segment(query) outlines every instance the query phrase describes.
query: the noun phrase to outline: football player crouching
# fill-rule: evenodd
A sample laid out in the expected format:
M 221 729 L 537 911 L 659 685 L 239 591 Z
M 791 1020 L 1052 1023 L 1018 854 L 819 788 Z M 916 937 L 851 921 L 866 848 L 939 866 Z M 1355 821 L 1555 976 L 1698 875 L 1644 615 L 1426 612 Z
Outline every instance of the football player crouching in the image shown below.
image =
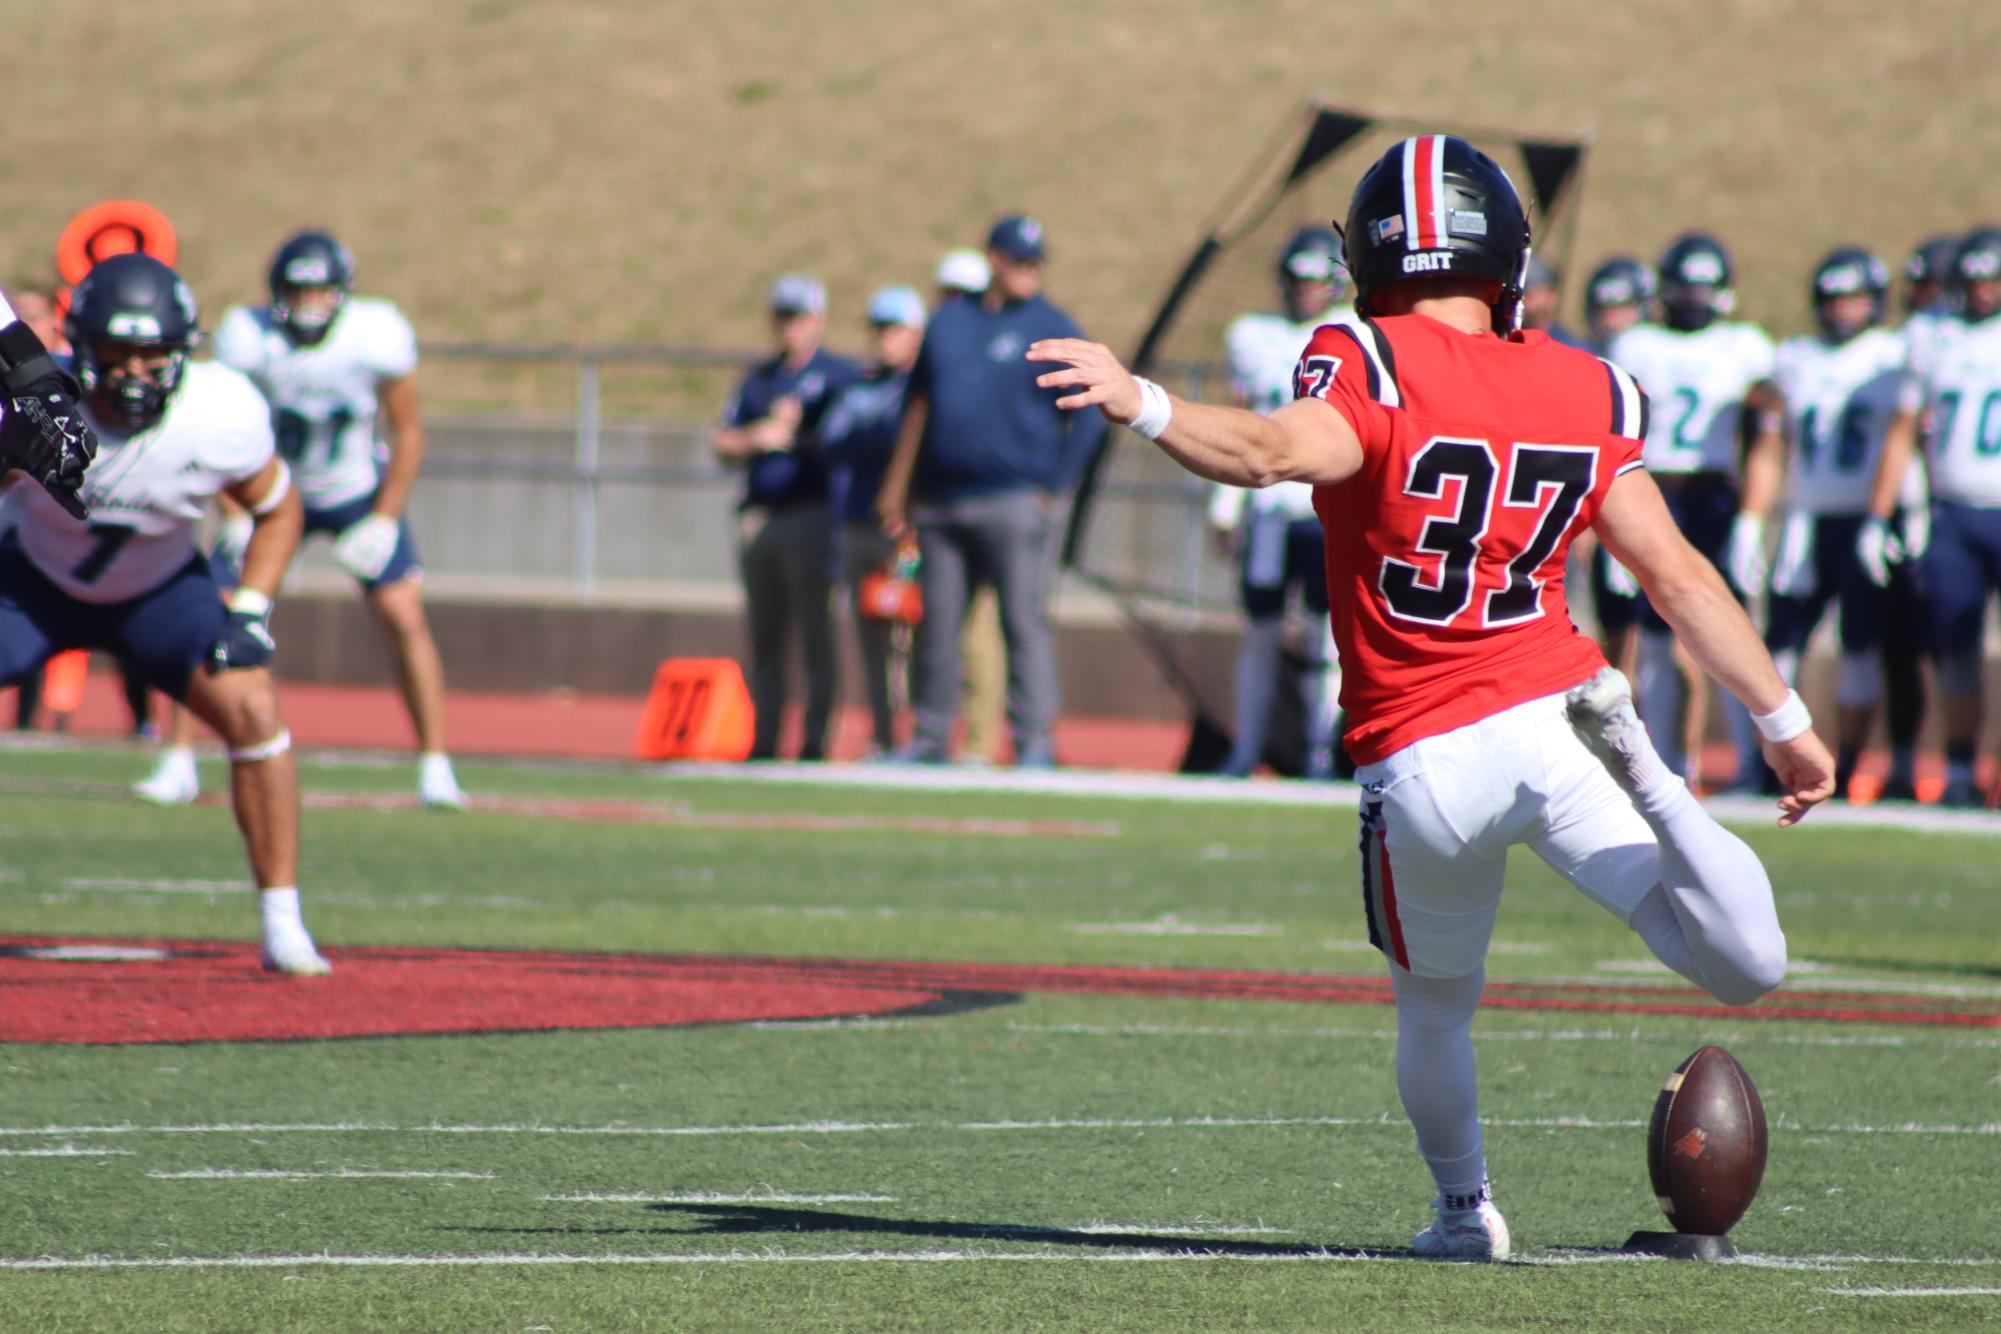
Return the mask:
M 15 523 L 0 548 L 0 685 L 21 680 L 55 653 L 74 648 L 104 649 L 123 659 L 219 733 L 227 747 L 236 815 L 260 898 L 263 966 L 289 975 L 330 972 L 302 922 L 297 887 L 299 797 L 295 765 L 269 666 L 275 647 L 268 625 L 271 600 L 300 539 L 303 512 L 286 466 L 276 455 L 268 410 L 251 382 L 225 366 L 188 360 L 201 335 L 193 295 L 174 271 L 151 256 L 130 252 L 99 263 L 76 288 L 66 323 L 87 418 L 101 445 L 81 487 L 91 518 L 82 521 L 41 488 L 16 487 L 7 497 Z M 240 584 L 226 604 L 194 539 L 195 524 L 216 494 L 228 495 L 251 514 L 254 526 Z

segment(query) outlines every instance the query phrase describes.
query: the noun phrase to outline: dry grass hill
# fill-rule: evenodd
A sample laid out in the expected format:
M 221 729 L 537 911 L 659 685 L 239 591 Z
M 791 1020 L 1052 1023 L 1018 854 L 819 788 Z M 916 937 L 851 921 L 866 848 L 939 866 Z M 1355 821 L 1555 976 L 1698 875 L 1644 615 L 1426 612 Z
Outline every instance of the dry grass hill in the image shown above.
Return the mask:
M 159 204 L 182 228 L 185 269 L 208 308 L 259 295 L 265 258 L 282 232 L 309 222 L 332 227 L 358 251 L 365 287 L 399 298 L 429 337 L 750 345 L 761 337 L 761 291 L 778 270 L 808 266 L 830 280 L 840 341 L 852 344 L 862 295 L 882 281 L 921 281 L 943 247 L 979 238 L 992 215 L 1016 206 L 1041 214 L 1054 238 L 1053 292 L 1091 329 L 1126 346 L 1225 189 L 1307 93 L 1352 105 L 1595 138 L 1582 223 L 1582 255 L 1623 247 L 1649 254 L 1684 225 L 1710 226 L 1737 250 L 1748 315 L 1798 328 L 1804 271 L 1823 248 L 1855 239 L 1899 255 L 1921 235 L 2001 215 L 2000 4 L 1965 0 L 1887 6 L 1844 0 L 1529 0 L 1420 6 L 1249 0 L 1061 5 L 1032 0 L 840 1 L 828 4 L 485 0 L 361 0 L 335 7 L 215 0 L 139 14 L 115 0 L 74 0 L 18 14 L 9 31 L 15 124 L 0 141 L 0 276 L 16 278 L 45 265 L 59 224 L 84 202 L 127 193 Z

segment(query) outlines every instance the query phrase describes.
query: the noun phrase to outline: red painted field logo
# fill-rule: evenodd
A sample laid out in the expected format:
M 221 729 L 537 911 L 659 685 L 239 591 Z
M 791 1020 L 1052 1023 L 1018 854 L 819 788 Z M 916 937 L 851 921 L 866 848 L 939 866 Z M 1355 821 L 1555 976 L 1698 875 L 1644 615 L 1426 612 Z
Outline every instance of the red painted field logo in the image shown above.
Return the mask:
M 251 944 L 0 936 L 0 1042 L 100 1044 L 287 1040 L 675 1026 L 946 1014 L 1006 1003 L 1028 992 L 1347 1005 L 1389 1005 L 1393 1000 L 1386 977 L 1123 967 L 375 947 L 326 950 L 336 969 L 329 978 L 293 979 L 263 975 Z M 1484 1007 L 1552 1012 L 1659 1015 L 2000 1028 L 2001 1009 L 1992 998 L 1790 989 L 1748 1010 L 1726 1010 L 1690 987 L 1647 983 L 1513 979 L 1487 983 Z
M 728 959 L 525 951 L 371 948 L 329 950 L 336 970 L 330 978 L 290 979 L 262 973 L 256 945 L 235 942 L 87 941 L 0 936 L 0 1042 L 99 1044 L 259 1041 L 699 1025 L 943 1013 L 1007 1002 L 1012 994 L 901 981 L 814 975 Z

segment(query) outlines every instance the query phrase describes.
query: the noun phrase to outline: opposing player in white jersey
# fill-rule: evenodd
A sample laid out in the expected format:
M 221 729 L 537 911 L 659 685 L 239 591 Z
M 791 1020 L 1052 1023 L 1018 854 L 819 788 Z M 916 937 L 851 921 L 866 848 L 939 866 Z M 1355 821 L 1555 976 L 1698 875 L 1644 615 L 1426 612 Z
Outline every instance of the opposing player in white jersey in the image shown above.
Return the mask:
M 230 309 L 216 331 L 216 358 L 249 376 L 268 401 L 279 452 L 292 468 L 305 505 L 306 532 L 332 535 L 336 561 L 357 579 L 394 652 L 403 694 L 420 750 L 419 796 L 429 809 L 460 810 L 467 805 L 445 750 L 443 667 L 422 606 L 421 567 L 404 511 L 421 465 L 424 439 L 415 374 L 418 347 L 410 324 L 387 300 L 353 297 L 354 265 L 347 249 L 325 233 L 304 231 L 283 243 L 269 269 L 270 306 Z M 144 795 L 195 794 L 192 752 L 170 746 Z
M 1753 324 L 1728 320 L 1735 306 L 1731 261 L 1719 241 L 1694 231 L 1672 241 L 1658 264 L 1661 324 L 1640 324 L 1614 339 L 1610 358 L 1637 379 L 1653 404 L 1643 459 L 1688 541 L 1722 571 L 1741 600 L 1763 593 L 1765 577 L 1764 528 L 1782 485 L 1784 457 L 1783 414 L 1771 382 L 1775 350 L 1769 335 Z M 1678 660 L 1671 630 L 1654 609 L 1642 609 L 1637 685 L 1640 712 L 1668 764 L 1693 775 L 1698 761 L 1709 690 L 1700 673 Z M 1738 752 L 1737 784 L 1755 780 L 1759 746 L 1748 716 L 1727 693 L 1722 703 Z
M 102 261 L 76 286 L 67 323 L 87 415 L 102 444 L 81 489 L 92 516 L 84 522 L 39 488 L 16 487 L 8 494 L 14 525 L 0 548 L 0 684 L 14 682 L 59 652 L 78 647 L 112 651 L 214 728 L 228 746 L 233 803 L 261 901 L 263 964 L 269 970 L 303 975 L 329 971 L 301 921 L 298 902 L 298 784 L 288 736 L 268 666 L 275 647 L 267 626 L 270 602 L 299 540 L 303 512 L 285 465 L 275 454 L 267 411 L 253 385 L 224 366 L 187 360 L 199 334 L 194 298 L 173 271 L 149 255 L 130 253 Z M 242 583 L 226 606 L 192 537 L 208 500 L 219 493 L 230 495 L 254 515 Z
M 1240 560 L 1240 593 L 1247 623 L 1236 667 L 1233 745 L 1218 772 L 1230 776 L 1249 776 L 1265 758 L 1270 719 L 1280 680 L 1288 598 L 1296 589 L 1305 614 L 1303 715 L 1300 769 L 1309 778 L 1333 773 L 1340 671 L 1329 627 L 1323 539 L 1310 485 L 1284 482 L 1260 491 L 1219 484 L 1212 489 L 1209 516 L 1212 532 L 1223 552 Z M 1284 313 L 1249 313 L 1230 324 L 1225 339 L 1234 393 L 1241 405 L 1266 414 L 1293 400 L 1293 371 L 1315 328 L 1353 312 L 1345 304 L 1353 293 L 1341 260 L 1341 241 L 1331 228 L 1310 225 L 1294 233 L 1280 253 L 1277 272 Z
M 1615 338 L 1652 317 L 1657 285 L 1653 268 L 1630 256 L 1618 255 L 1605 258 L 1588 276 L 1584 296 L 1586 324 L 1585 349 L 1600 357 L 1608 357 Z M 1595 540 L 1595 535 L 1586 530 L 1572 552 L 1588 560 L 1588 580 L 1601 649 L 1608 662 L 1631 676 L 1636 674 L 1636 635 L 1640 611 L 1639 582 Z
M 1775 382 L 1787 404 L 1792 440 L 1787 470 L 1787 515 L 1773 568 L 1767 643 L 1786 683 L 1797 687 L 1801 658 L 1813 632 L 1832 603 L 1839 607 L 1837 798 L 1846 794 L 1882 694 L 1882 651 L 1889 612 L 1887 591 L 1866 572 L 1855 553 L 1883 441 L 1905 392 L 1904 342 L 1883 326 L 1890 275 L 1882 260 L 1865 250 L 1846 246 L 1824 257 L 1812 274 L 1810 292 L 1819 333 L 1788 339 L 1777 351 Z
M 1888 589 L 1888 612 L 1883 651 L 1884 674 L 1883 713 L 1890 754 L 1890 768 L 1877 799 L 1916 802 L 1915 755 L 1928 704 L 1925 664 L 1929 656 L 1930 622 L 1919 572 L 1920 559 L 1930 538 L 1930 505 L 1924 468 L 1908 468 L 1898 509 L 1889 519 L 1883 565 Z M 1911 348 L 1929 343 L 1956 320 L 1946 296 L 1946 284 L 1961 238 L 1957 235 L 1937 235 L 1922 241 L 1905 260 L 1904 323 L 1900 331 L 1909 361 Z
M 1858 536 L 1858 555 L 1879 581 L 1888 581 L 1889 522 L 1902 494 L 1905 474 L 1917 449 L 1922 419 L 1928 417 L 1925 458 L 1931 498 L 1930 536 L 1919 567 L 1931 619 L 1931 645 L 1937 657 L 1947 762 L 1946 804 L 1963 807 L 1987 804 L 1974 779 L 1983 703 L 1982 647 L 1987 605 L 2001 583 L 2001 229 L 1982 228 L 1970 233 L 1957 249 L 1950 277 L 1957 319 L 1908 349 L 1913 382 L 1885 443 L 1869 503 L 1870 516 Z

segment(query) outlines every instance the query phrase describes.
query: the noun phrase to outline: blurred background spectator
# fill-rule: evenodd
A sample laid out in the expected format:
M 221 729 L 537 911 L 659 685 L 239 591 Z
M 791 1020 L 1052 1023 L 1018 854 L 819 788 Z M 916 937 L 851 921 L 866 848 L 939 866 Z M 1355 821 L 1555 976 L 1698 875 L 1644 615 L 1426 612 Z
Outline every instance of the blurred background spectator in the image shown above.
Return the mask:
M 738 545 L 751 644 L 751 691 L 756 717 L 751 759 L 775 759 L 788 693 L 788 643 L 797 635 L 807 676 L 804 727 L 798 759 L 823 760 L 838 678 L 830 610 L 833 546 L 827 469 L 820 455 L 817 432 L 823 416 L 836 395 L 859 378 L 855 364 L 824 349 L 825 287 L 810 275 L 792 273 L 777 279 L 768 298 L 775 353 L 748 371 L 730 397 L 711 439 L 718 458 L 745 469 L 745 488 L 738 512 Z
M 921 581 L 926 609 L 915 650 L 915 729 L 911 742 L 894 754 L 902 761 L 936 763 L 946 760 L 960 696 L 960 636 L 970 588 L 991 583 L 997 595 L 1008 660 L 1008 711 L 1018 766 L 1047 767 L 1056 763 L 1050 737 L 1060 694 L 1054 648 L 1046 608 L 1061 499 L 1071 490 L 1101 433 L 1090 414 L 1062 414 L 1054 406 L 1055 393 L 1035 386 L 1037 370 L 1022 354 L 1036 339 L 1081 336 L 1077 324 L 1042 296 L 1046 250 L 1040 222 L 1012 214 L 997 221 L 987 240 L 992 282 L 980 301 L 951 301 L 934 315 L 915 366 L 901 435 L 878 501 L 878 515 L 890 532 L 914 522 L 922 550 Z

